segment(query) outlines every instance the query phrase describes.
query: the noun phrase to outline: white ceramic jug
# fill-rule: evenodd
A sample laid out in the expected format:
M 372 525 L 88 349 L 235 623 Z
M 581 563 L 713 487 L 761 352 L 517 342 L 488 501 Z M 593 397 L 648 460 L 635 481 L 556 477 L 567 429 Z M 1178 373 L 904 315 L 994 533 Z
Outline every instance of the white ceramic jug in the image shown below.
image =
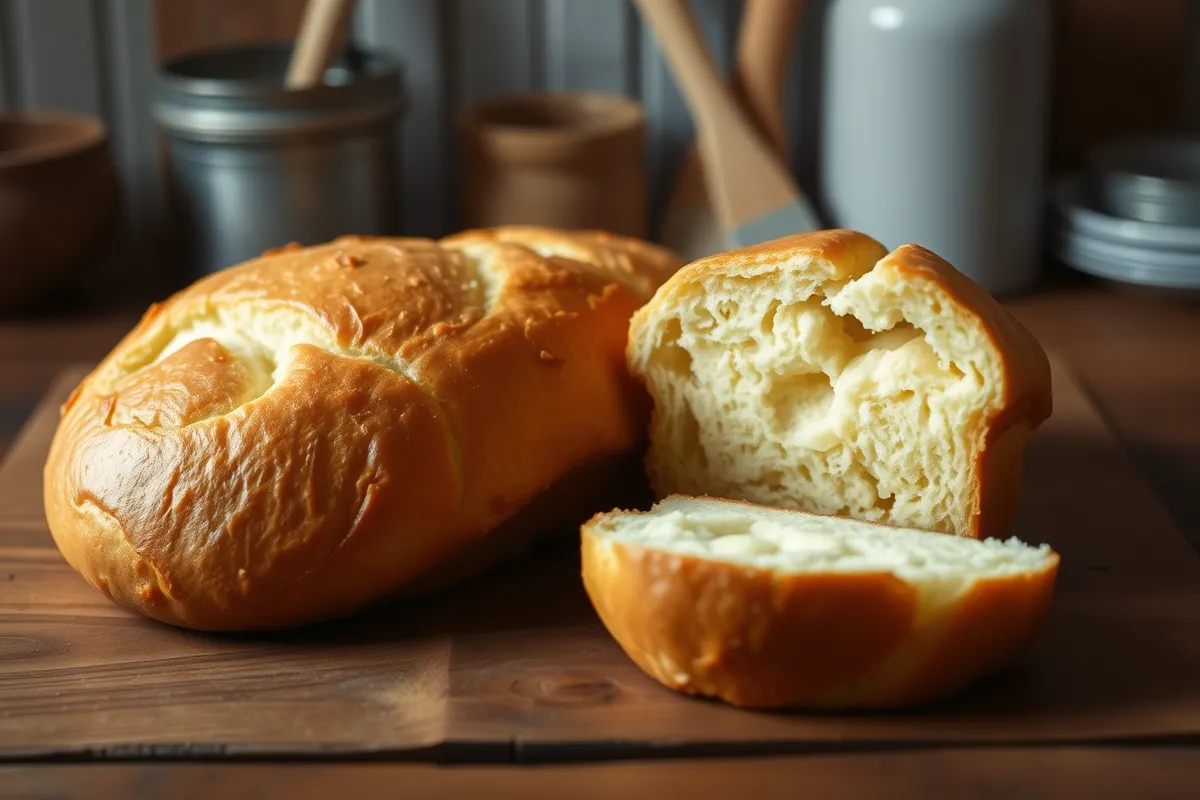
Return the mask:
M 1030 288 L 1039 276 L 1049 50 L 1049 13 L 1043 0 L 830 0 L 825 29 L 819 188 L 832 224 L 864 231 L 891 248 L 912 241 L 938 253 L 995 295 L 1006 295 Z

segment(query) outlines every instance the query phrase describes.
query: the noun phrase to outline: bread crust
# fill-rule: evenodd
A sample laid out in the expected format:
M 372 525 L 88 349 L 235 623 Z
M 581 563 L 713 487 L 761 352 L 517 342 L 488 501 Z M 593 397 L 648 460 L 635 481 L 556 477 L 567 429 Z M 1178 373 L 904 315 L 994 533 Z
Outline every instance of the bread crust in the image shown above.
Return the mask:
M 827 261 L 828 272 L 811 276 L 816 283 L 840 285 L 878 269 L 889 282 L 911 284 L 940 299 L 945 313 L 978 327 L 992 347 L 1003 372 L 1001 404 L 986 419 L 984 440 L 975 454 L 974 476 L 969 507 L 962 509 L 962 521 L 950 532 L 975 538 L 999 537 L 1010 526 L 1018 504 L 1021 466 L 1027 437 L 1053 413 L 1051 373 L 1047 356 L 1033 335 L 989 294 L 939 256 L 925 248 L 908 243 L 890 252 L 874 239 L 857 231 L 837 229 L 796 235 L 700 259 L 681 268 L 632 318 L 626 356 L 631 370 L 652 395 L 651 449 L 645 461 L 655 495 L 661 498 L 677 488 L 664 485 L 657 474 L 656 456 L 653 450 L 656 433 L 662 426 L 662 403 L 644 370 L 653 344 L 650 332 L 656 318 L 670 307 L 705 292 L 716 280 L 734 279 L 762 284 L 767 292 L 774 273 L 791 260 L 806 256 Z
M 197 629 L 230 630 L 286 627 L 347 614 L 384 598 L 471 547 L 571 472 L 636 450 L 645 434 L 649 402 L 626 372 L 623 359 L 629 317 L 680 264 L 673 254 L 646 243 L 600 233 L 513 227 L 468 232 L 441 240 L 345 237 L 320 247 L 286 248 L 205 278 L 149 310 L 66 402 L 44 470 L 44 506 L 53 538 L 69 564 L 114 601 L 164 622 Z M 164 355 L 179 335 L 192 340 Z M 575 508 L 577 523 L 595 508 Z
M 947 296 L 960 313 L 977 321 L 998 355 L 1003 372 L 1003 397 L 1001 407 L 993 412 L 986 424 L 986 440 L 976 456 L 974 498 L 968 529 L 962 533 L 977 538 L 1000 537 L 1007 531 L 1017 510 L 1023 456 L 1028 436 L 1052 415 L 1053 407 L 1051 370 L 1048 358 L 1037 339 L 993 297 L 943 259 L 923 247 L 909 244 L 898 248 L 885 259 L 885 265 L 901 279 L 922 284 Z
M 606 538 L 595 527 L 605 515 L 596 515 L 580 529 L 584 586 L 602 623 L 636 665 L 665 686 L 685 693 L 717 698 L 739 707 L 762 709 L 800 708 L 839 709 L 908 707 L 946 698 L 1010 664 L 1036 637 L 1052 600 L 1060 559 L 1055 553 L 1044 570 L 975 581 L 943 615 L 922 614 L 919 588 L 889 573 L 785 573 L 693 555 L 684 555 Z

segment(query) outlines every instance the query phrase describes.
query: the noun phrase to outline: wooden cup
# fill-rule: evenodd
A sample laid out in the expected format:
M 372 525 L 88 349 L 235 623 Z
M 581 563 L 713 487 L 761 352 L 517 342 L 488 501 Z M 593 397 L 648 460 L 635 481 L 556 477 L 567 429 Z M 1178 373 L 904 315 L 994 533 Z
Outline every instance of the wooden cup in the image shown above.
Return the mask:
M 645 237 L 646 218 L 646 179 L 643 161 L 645 121 L 640 104 L 623 97 L 598 93 L 570 92 L 521 94 L 503 97 L 466 110 L 460 122 L 466 169 L 462 205 L 465 226 L 475 228 L 514 224 L 540 225 L 571 229 L 599 229 L 630 236 Z

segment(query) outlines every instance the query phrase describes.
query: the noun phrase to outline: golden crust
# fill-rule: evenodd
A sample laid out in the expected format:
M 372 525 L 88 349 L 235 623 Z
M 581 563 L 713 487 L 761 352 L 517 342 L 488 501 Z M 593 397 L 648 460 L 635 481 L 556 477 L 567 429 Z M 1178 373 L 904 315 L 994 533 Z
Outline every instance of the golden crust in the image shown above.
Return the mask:
M 811 258 L 825 262 L 825 272 L 815 271 L 811 276 L 816 284 L 840 284 L 859 278 L 878 267 L 894 282 L 922 286 L 926 292 L 941 299 L 947 314 L 980 328 L 996 354 L 1004 372 L 1002 404 L 985 423 L 987 436 L 977 452 L 973 501 L 963 514 L 966 521 L 953 532 L 979 539 L 1002 535 L 1010 524 L 1017 507 L 1022 460 L 1027 436 L 1052 414 L 1051 372 L 1046 354 L 1030 332 L 985 291 L 940 257 L 921 246 L 906 244 L 890 252 L 876 240 L 857 231 L 836 229 L 790 236 L 698 260 L 677 271 L 631 319 L 626 358 L 635 377 L 653 393 L 646 376 L 636 367 L 648 328 L 664 308 L 708 291 L 715 281 L 726 278 L 759 279 L 794 259 Z M 665 491 L 656 486 L 654 454 L 649 453 L 646 465 L 658 497 Z M 651 423 L 652 431 L 658 429 L 661 404 L 655 397 Z
M 894 708 L 916 705 L 947 697 L 1010 664 L 1036 637 L 1052 600 L 1059 561 L 1056 553 L 1044 570 L 977 581 L 955 600 L 948 613 L 932 617 L 921 614 L 919 589 L 889 573 L 784 573 L 697 556 L 683 555 L 608 539 L 591 526 L 604 515 L 597 515 L 582 527 L 582 571 L 585 588 L 602 623 L 636 665 L 665 686 L 686 693 L 712 697 L 746 708 Z
M 52 535 L 69 563 L 114 600 L 162 621 L 194 628 L 231 630 L 289 626 L 349 613 L 393 593 L 478 542 L 572 470 L 629 452 L 644 439 L 649 402 L 628 376 L 622 361 L 629 316 L 680 263 L 664 249 L 606 234 L 515 228 L 470 232 L 443 240 L 347 237 L 314 248 L 284 248 L 199 281 L 149 311 L 66 402 L 45 468 L 45 508 Z
M 938 292 L 949 298 L 961 316 L 974 319 L 986 333 L 1004 371 L 1002 405 L 986 423 L 987 437 L 977 456 L 975 498 L 970 534 L 976 538 L 999 537 L 1008 529 L 1018 504 L 1021 467 L 1025 443 L 1030 433 L 1051 416 L 1053 407 L 1051 370 L 1047 356 L 1033 335 L 990 295 L 943 259 L 926 249 L 915 245 L 904 245 L 891 253 L 883 262 L 902 280 L 925 284 L 930 292 Z
M 887 253 L 887 249 L 869 236 L 850 230 L 833 229 L 790 236 L 702 258 L 683 266 L 661 288 L 651 302 L 639 309 L 630 325 L 639 328 L 655 313 L 655 308 L 675 298 L 687 295 L 703 287 L 712 275 L 754 277 L 776 271 L 780 263 L 796 258 L 808 257 L 827 261 L 828 272 L 813 275 L 820 281 L 842 282 L 856 278 L 870 271 Z

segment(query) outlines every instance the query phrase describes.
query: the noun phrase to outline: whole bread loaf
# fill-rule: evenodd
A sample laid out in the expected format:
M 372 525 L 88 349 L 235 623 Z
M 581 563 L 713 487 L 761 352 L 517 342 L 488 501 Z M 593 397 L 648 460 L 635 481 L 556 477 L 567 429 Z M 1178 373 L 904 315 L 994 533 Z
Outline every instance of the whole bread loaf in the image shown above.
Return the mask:
M 624 473 L 645 435 L 650 404 L 623 362 L 630 316 L 680 264 L 673 254 L 644 242 L 597 233 L 511 227 L 432 240 L 346 237 L 322 246 L 284 249 L 207 277 L 152 309 L 80 385 L 65 404 L 44 472 L 44 504 L 51 532 L 66 561 L 114 601 L 165 622 L 198 629 L 231 630 L 290 626 L 340 616 L 389 597 L 461 579 L 519 547 L 518 539 L 584 520 Z
M 908 244 L 890 252 L 874 239 L 855 231 L 835 230 L 789 237 L 695 261 L 677 272 L 632 319 L 629 349 L 630 369 L 645 381 L 655 402 L 647 467 L 656 495 L 703 494 L 973 537 L 1000 536 L 1007 527 L 1016 506 L 1026 439 L 1052 412 L 1050 365 L 1037 340 L 986 292 L 930 250 Z

